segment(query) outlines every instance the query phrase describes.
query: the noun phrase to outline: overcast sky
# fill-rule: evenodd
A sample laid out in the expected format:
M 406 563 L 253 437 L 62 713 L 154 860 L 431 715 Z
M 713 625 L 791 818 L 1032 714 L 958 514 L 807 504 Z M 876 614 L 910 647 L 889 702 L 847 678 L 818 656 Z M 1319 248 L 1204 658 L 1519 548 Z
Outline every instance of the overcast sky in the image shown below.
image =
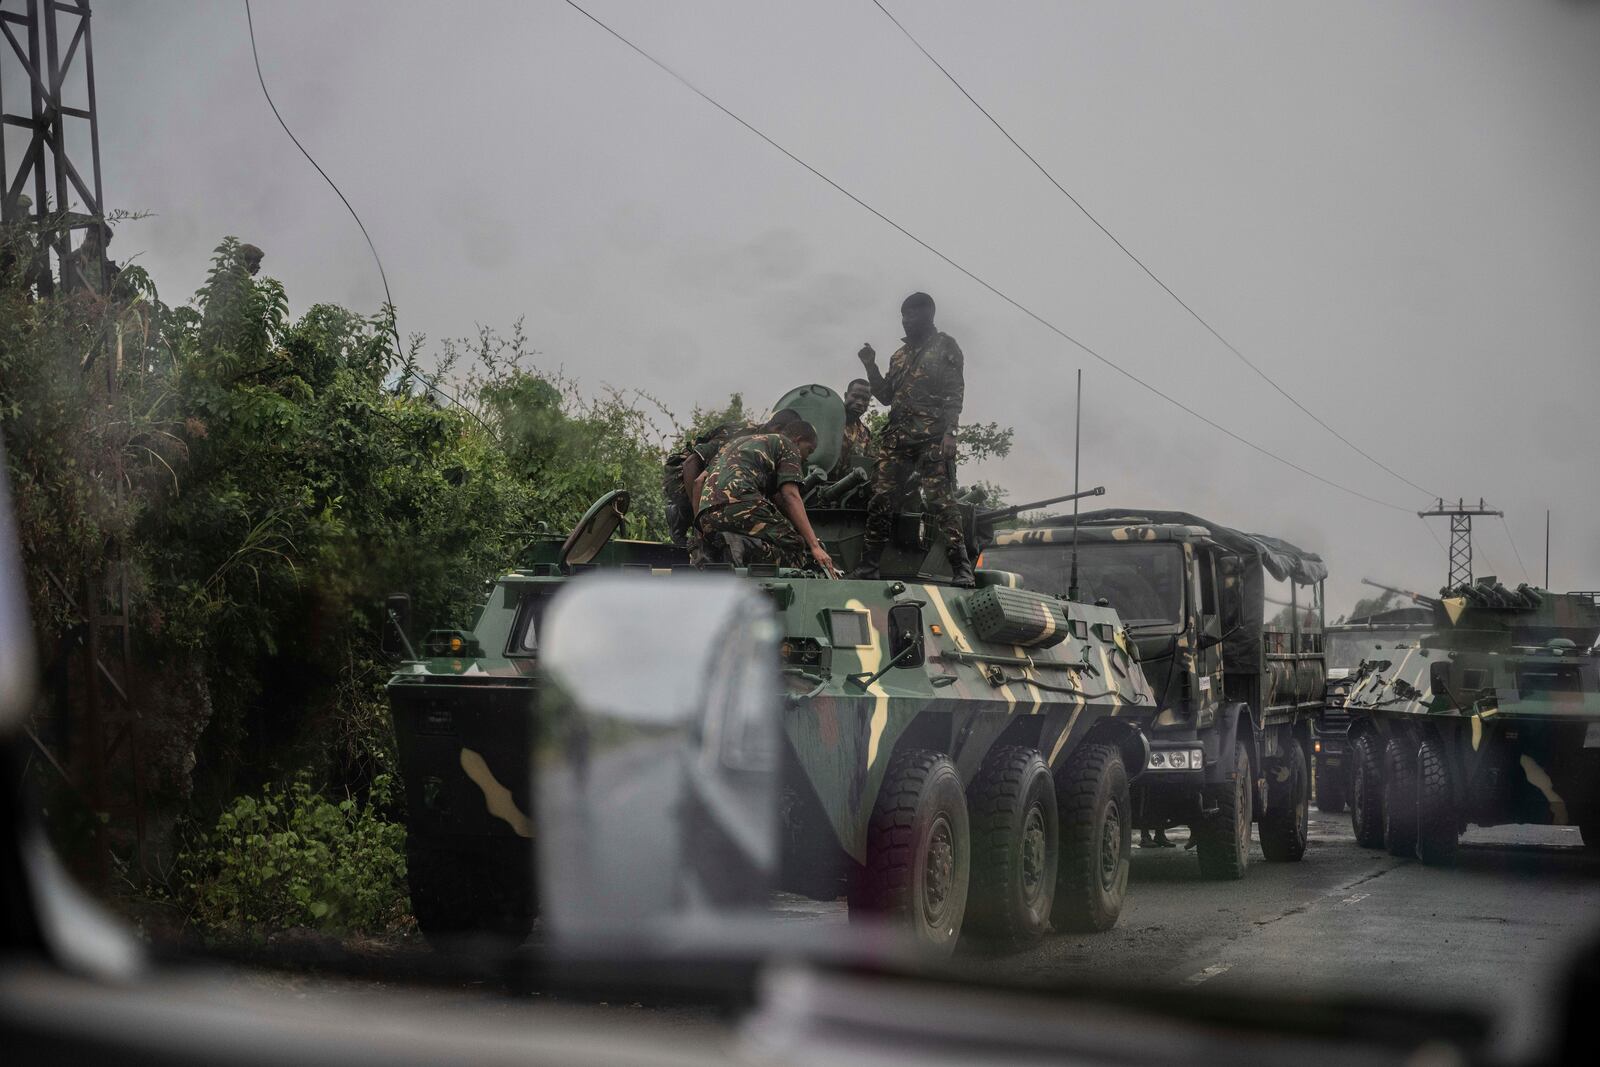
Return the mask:
M 1600 372 L 1600 7 L 1540 0 L 1512 3 L 961 4 L 896 1 L 889 7 L 1074 194 L 1199 312 L 1305 405 L 1422 487 L 1503 507 L 1530 577 L 1541 579 L 1544 509 L 1555 511 L 1552 585 L 1600 589 L 1600 501 L 1595 492 Z M 440 338 L 525 319 L 543 364 L 600 385 L 644 388 L 680 412 L 739 390 L 760 405 L 805 380 L 844 386 L 864 339 L 886 356 L 897 340 L 899 299 L 924 288 L 967 355 L 967 417 L 1016 427 L 1014 456 L 981 471 L 1023 500 L 1070 489 L 1073 370 L 1085 369 L 1084 473 L 1113 503 L 1178 508 L 1289 539 L 1323 554 L 1332 568 L 1330 616 L 1350 606 L 1365 575 L 1433 589 L 1444 580 L 1445 555 L 1417 517 L 1346 496 L 1233 442 L 1096 363 L 826 187 L 556 0 L 493 4 L 272 2 L 255 5 L 263 69 L 284 117 L 361 212 L 386 263 L 403 330 Z M 592 10 L 858 195 L 1105 355 L 1278 455 L 1414 512 L 1426 499 L 1342 446 L 1251 373 L 1096 231 L 867 1 L 654 3 L 592 0 Z M 342 205 L 279 130 L 255 82 L 242 3 L 131 2 L 96 6 L 95 45 L 107 201 L 155 216 L 118 232 L 115 255 L 139 255 L 171 302 L 192 293 L 223 234 L 258 243 L 298 310 L 322 300 L 374 311 L 383 296 L 365 245 Z M 1505 528 L 1481 522 L 1476 571 L 1522 580 Z

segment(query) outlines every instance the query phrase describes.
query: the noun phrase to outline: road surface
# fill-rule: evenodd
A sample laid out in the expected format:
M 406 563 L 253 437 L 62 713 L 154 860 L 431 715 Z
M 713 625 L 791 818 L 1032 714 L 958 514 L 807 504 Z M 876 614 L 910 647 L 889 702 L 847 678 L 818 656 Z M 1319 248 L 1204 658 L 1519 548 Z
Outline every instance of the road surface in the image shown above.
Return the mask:
M 1129 895 L 1118 926 L 1105 934 L 1054 936 L 1022 954 L 970 959 L 972 967 L 1004 977 L 1113 979 L 1132 983 L 1274 991 L 1279 994 L 1315 996 L 1332 989 L 1466 1006 L 1510 1007 L 1496 1038 L 1508 1049 L 1528 1048 L 1540 1036 L 1545 1006 L 1558 996 L 1560 970 L 1565 959 L 1582 940 L 1600 933 L 1600 858 L 1585 853 L 1576 828 L 1519 826 L 1469 830 L 1452 868 L 1434 868 L 1355 845 L 1348 815 L 1323 814 L 1312 809 L 1310 849 L 1299 864 L 1266 863 L 1257 843 L 1246 878 L 1239 882 L 1205 882 L 1182 830 L 1172 832 L 1175 849 L 1135 849 Z M 843 908 L 785 897 L 779 913 L 800 924 L 844 922 Z

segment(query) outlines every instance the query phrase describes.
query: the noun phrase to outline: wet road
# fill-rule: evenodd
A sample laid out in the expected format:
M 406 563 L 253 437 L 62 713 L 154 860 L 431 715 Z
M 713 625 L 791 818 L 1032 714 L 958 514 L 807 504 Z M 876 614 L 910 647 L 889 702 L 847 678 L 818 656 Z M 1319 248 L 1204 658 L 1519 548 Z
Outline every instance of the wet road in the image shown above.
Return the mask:
M 1600 858 L 1586 855 L 1575 827 L 1508 827 L 1469 830 L 1454 868 L 1433 868 L 1355 845 L 1347 815 L 1324 815 L 1312 809 L 1311 846 L 1299 864 L 1267 863 L 1256 844 L 1247 876 L 1240 882 L 1203 881 L 1183 831 L 1172 832 L 1175 849 L 1135 849 L 1129 897 L 1117 928 L 1099 935 L 1053 936 L 1026 952 L 999 958 L 971 958 L 971 966 L 1002 976 L 1108 978 L 1131 982 L 1311 995 L 1335 989 L 1400 999 L 1510 1009 L 1497 1036 L 1507 1049 L 1528 1048 L 1540 1035 L 1545 1005 L 1558 996 L 1560 967 L 1579 941 L 1600 930 Z M 844 922 L 842 907 L 786 898 L 780 913 L 803 924 Z

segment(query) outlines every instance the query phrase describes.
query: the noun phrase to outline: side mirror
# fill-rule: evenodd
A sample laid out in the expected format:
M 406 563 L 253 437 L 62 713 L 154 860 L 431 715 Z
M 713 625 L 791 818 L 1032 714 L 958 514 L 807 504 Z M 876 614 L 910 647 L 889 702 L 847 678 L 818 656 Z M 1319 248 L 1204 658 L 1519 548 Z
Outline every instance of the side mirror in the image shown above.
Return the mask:
M 380 644 L 382 652 L 391 658 L 399 658 L 402 654 L 411 659 L 417 658 L 408 638 L 411 624 L 411 600 L 407 594 L 397 593 L 388 596 L 385 602 Z
M 888 613 L 889 641 L 889 659 L 899 667 L 912 667 L 922 665 L 925 659 L 925 651 L 923 633 L 923 619 L 920 605 L 912 603 L 900 603 L 891 607 Z
M 764 908 L 779 863 L 778 786 L 782 696 L 778 627 L 769 602 L 754 585 L 729 576 L 676 576 L 671 579 L 598 573 L 566 587 L 552 599 L 543 621 L 541 663 L 544 679 L 534 729 L 533 760 L 541 909 L 553 948 L 568 955 L 650 957 L 670 946 L 692 947 L 696 928 L 717 929 Z

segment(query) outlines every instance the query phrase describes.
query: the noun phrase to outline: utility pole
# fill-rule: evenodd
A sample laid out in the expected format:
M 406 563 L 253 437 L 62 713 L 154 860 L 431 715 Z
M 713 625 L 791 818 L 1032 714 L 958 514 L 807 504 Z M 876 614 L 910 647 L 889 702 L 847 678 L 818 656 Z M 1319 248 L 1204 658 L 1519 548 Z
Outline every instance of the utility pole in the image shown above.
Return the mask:
M 40 245 L 33 283 L 41 300 L 53 298 L 58 275 L 63 288 L 87 287 L 105 294 L 109 286 L 105 226 L 89 0 L 0 0 L 0 201 L 0 220 L 9 225 L 32 223 Z M 143 868 L 146 839 L 142 723 L 132 699 L 129 575 L 119 546 L 113 540 L 75 583 L 46 572 L 70 612 L 83 620 L 75 638 L 68 634 L 59 651 L 65 663 L 59 707 L 67 714 L 82 714 L 81 727 L 63 740 L 65 760 L 58 761 L 35 735 L 35 742 L 95 815 L 98 876 L 107 878 L 110 856 L 108 821 L 130 826 L 139 865 Z M 104 389 L 113 396 L 120 386 L 116 364 L 106 359 Z M 83 230 L 82 252 L 74 257 L 74 233 Z M 83 366 L 86 375 L 95 362 L 92 349 Z M 120 475 L 109 480 L 121 489 Z
M 1504 516 L 1502 511 L 1488 508 L 1481 497 L 1477 505 L 1466 505 L 1464 499 L 1458 498 L 1457 505 L 1451 506 L 1440 497 L 1432 509 L 1418 512 L 1419 517 L 1450 517 L 1450 537 L 1447 588 L 1454 588 L 1460 585 L 1471 584 L 1473 580 L 1472 559 L 1472 518 L 1484 516 Z
M 41 296 L 52 292 L 48 254 L 53 251 L 65 282 L 75 231 L 104 226 L 104 217 L 89 2 L 85 0 L 0 0 L 0 149 L 0 220 L 12 225 L 33 216 L 46 252 L 37 282 Z M 105 288 L 103 244 L 97 280 Z M 5 99 L 7 90 L 20 95 L 20 100 Z M 87 141 L 87 160 L 80 150 Z

